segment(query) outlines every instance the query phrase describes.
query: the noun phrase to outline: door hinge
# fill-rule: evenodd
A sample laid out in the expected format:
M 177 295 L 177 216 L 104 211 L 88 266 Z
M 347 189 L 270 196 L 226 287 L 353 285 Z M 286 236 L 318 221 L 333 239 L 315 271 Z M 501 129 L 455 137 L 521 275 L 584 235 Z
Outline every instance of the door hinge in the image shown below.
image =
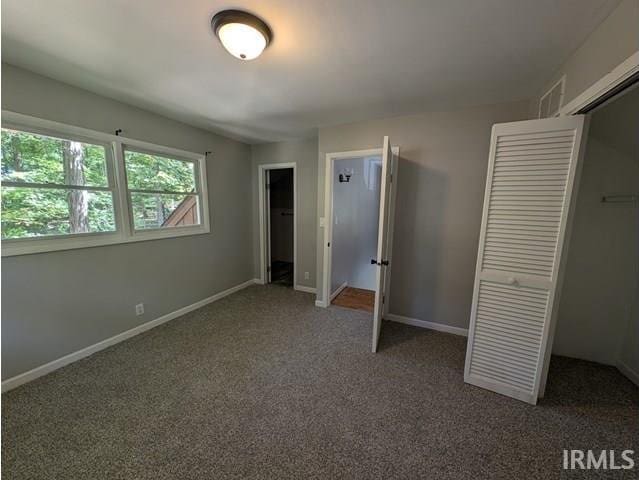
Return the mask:
M 330 247 L 331 246 L 330 242 L 328 242 L 327 247 Z
M 382 298 L 382 304 L 386 303 L 385 302 L 385 295 L 383 295 Z
M 390 182 L 391 184 L 393 180 L 393 176 L 391 173 L 390 175 Z

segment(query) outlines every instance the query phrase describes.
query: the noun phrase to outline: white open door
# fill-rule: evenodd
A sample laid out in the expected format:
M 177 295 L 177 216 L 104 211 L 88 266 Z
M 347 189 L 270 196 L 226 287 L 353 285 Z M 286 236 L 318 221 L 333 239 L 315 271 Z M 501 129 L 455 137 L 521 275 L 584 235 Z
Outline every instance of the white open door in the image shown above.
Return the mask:
M 465 382 L 534 404 L 543 392 L 552 345 L 554 322 L 559 301 L 565 252 L 581 163 L 580 158 L 585 140 L 583 115 L 499 124 L 493 127 L 478 254 L 465 368 Z
M 377 258 L 370 261 L 377 265 L 375 291 L 375 302 L 373 314 L 373 328 L 372 351 L 377 352 L 383 314 L 385 310 L 386 296 L 390 279 L 390 252 L 392 237 L 393 212 L 394 206 L 395 189 L 392 172 L 397 170 L 398 159 L 393 158 L 389 137 L 385 136 L 383 141 L 380 195 L 379 223 L 378 232 Z

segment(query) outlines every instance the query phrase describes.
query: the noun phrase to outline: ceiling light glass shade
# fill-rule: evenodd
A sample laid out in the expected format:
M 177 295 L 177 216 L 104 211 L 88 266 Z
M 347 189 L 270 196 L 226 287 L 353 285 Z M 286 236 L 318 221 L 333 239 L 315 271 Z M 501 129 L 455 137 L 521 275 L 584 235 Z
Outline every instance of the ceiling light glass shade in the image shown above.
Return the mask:
M 257 58 L 269 44 L 272 38 L 272 33 L 268 25 L 258 17 L 247 12 L 238 10 L 224 10 L 216 14 L 211 20 L 211 26 L 213 31 L 227 51 L 238 59 L 245 60 L 251 60 Z
M 257 58 L 262 52 L 267 44 L 266 39 L 262 33 L 256 29 L 248 25 L 239 23 L 229 23 L 220 27 L 218 31 L 218 36 L 222 44 L 230 54 L 242 60 L 251 60 Z

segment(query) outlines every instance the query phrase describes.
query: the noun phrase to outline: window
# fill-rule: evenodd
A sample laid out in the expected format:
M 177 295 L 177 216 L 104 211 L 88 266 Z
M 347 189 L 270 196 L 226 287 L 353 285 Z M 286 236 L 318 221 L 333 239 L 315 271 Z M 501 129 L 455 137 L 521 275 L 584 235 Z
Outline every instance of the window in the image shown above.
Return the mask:
M 200 213 L 199 206 L 201 202 L 197 188 L 197 170 L 195 162 L 189 160 L 173 158 L 130 149 L 125 147 L 124 157 L 125 161 L 129 203 L 130 205 L 134 231 L 196 225 L 200 224 Z
M 2 219 L 1 224 L 2 240 L 8 239 L 104 232 L 114 232 L 116 228 L 112 177 L 107 166 L 108 148 L 102 145 L 9 129 L 2 129 L 1 140 Z
M 2 256 L 14 255 L 205 233 L 209 232 L 204 156 L 33 118 L 9 112 L 3 112 L 0 159 L 1 181 L 1 222 Z

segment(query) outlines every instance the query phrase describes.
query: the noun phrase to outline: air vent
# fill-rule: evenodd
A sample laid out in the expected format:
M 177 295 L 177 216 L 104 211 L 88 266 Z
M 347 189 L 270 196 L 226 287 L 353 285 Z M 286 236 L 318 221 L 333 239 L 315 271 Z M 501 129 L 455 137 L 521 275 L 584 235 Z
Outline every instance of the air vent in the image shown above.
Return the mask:
M 562 108 L 564 97 L 566 76 L 564 75 L 541 97 L 538 110 L 539 114 L 538 118 L 548 118 L 558 116 L 561 106 Z

